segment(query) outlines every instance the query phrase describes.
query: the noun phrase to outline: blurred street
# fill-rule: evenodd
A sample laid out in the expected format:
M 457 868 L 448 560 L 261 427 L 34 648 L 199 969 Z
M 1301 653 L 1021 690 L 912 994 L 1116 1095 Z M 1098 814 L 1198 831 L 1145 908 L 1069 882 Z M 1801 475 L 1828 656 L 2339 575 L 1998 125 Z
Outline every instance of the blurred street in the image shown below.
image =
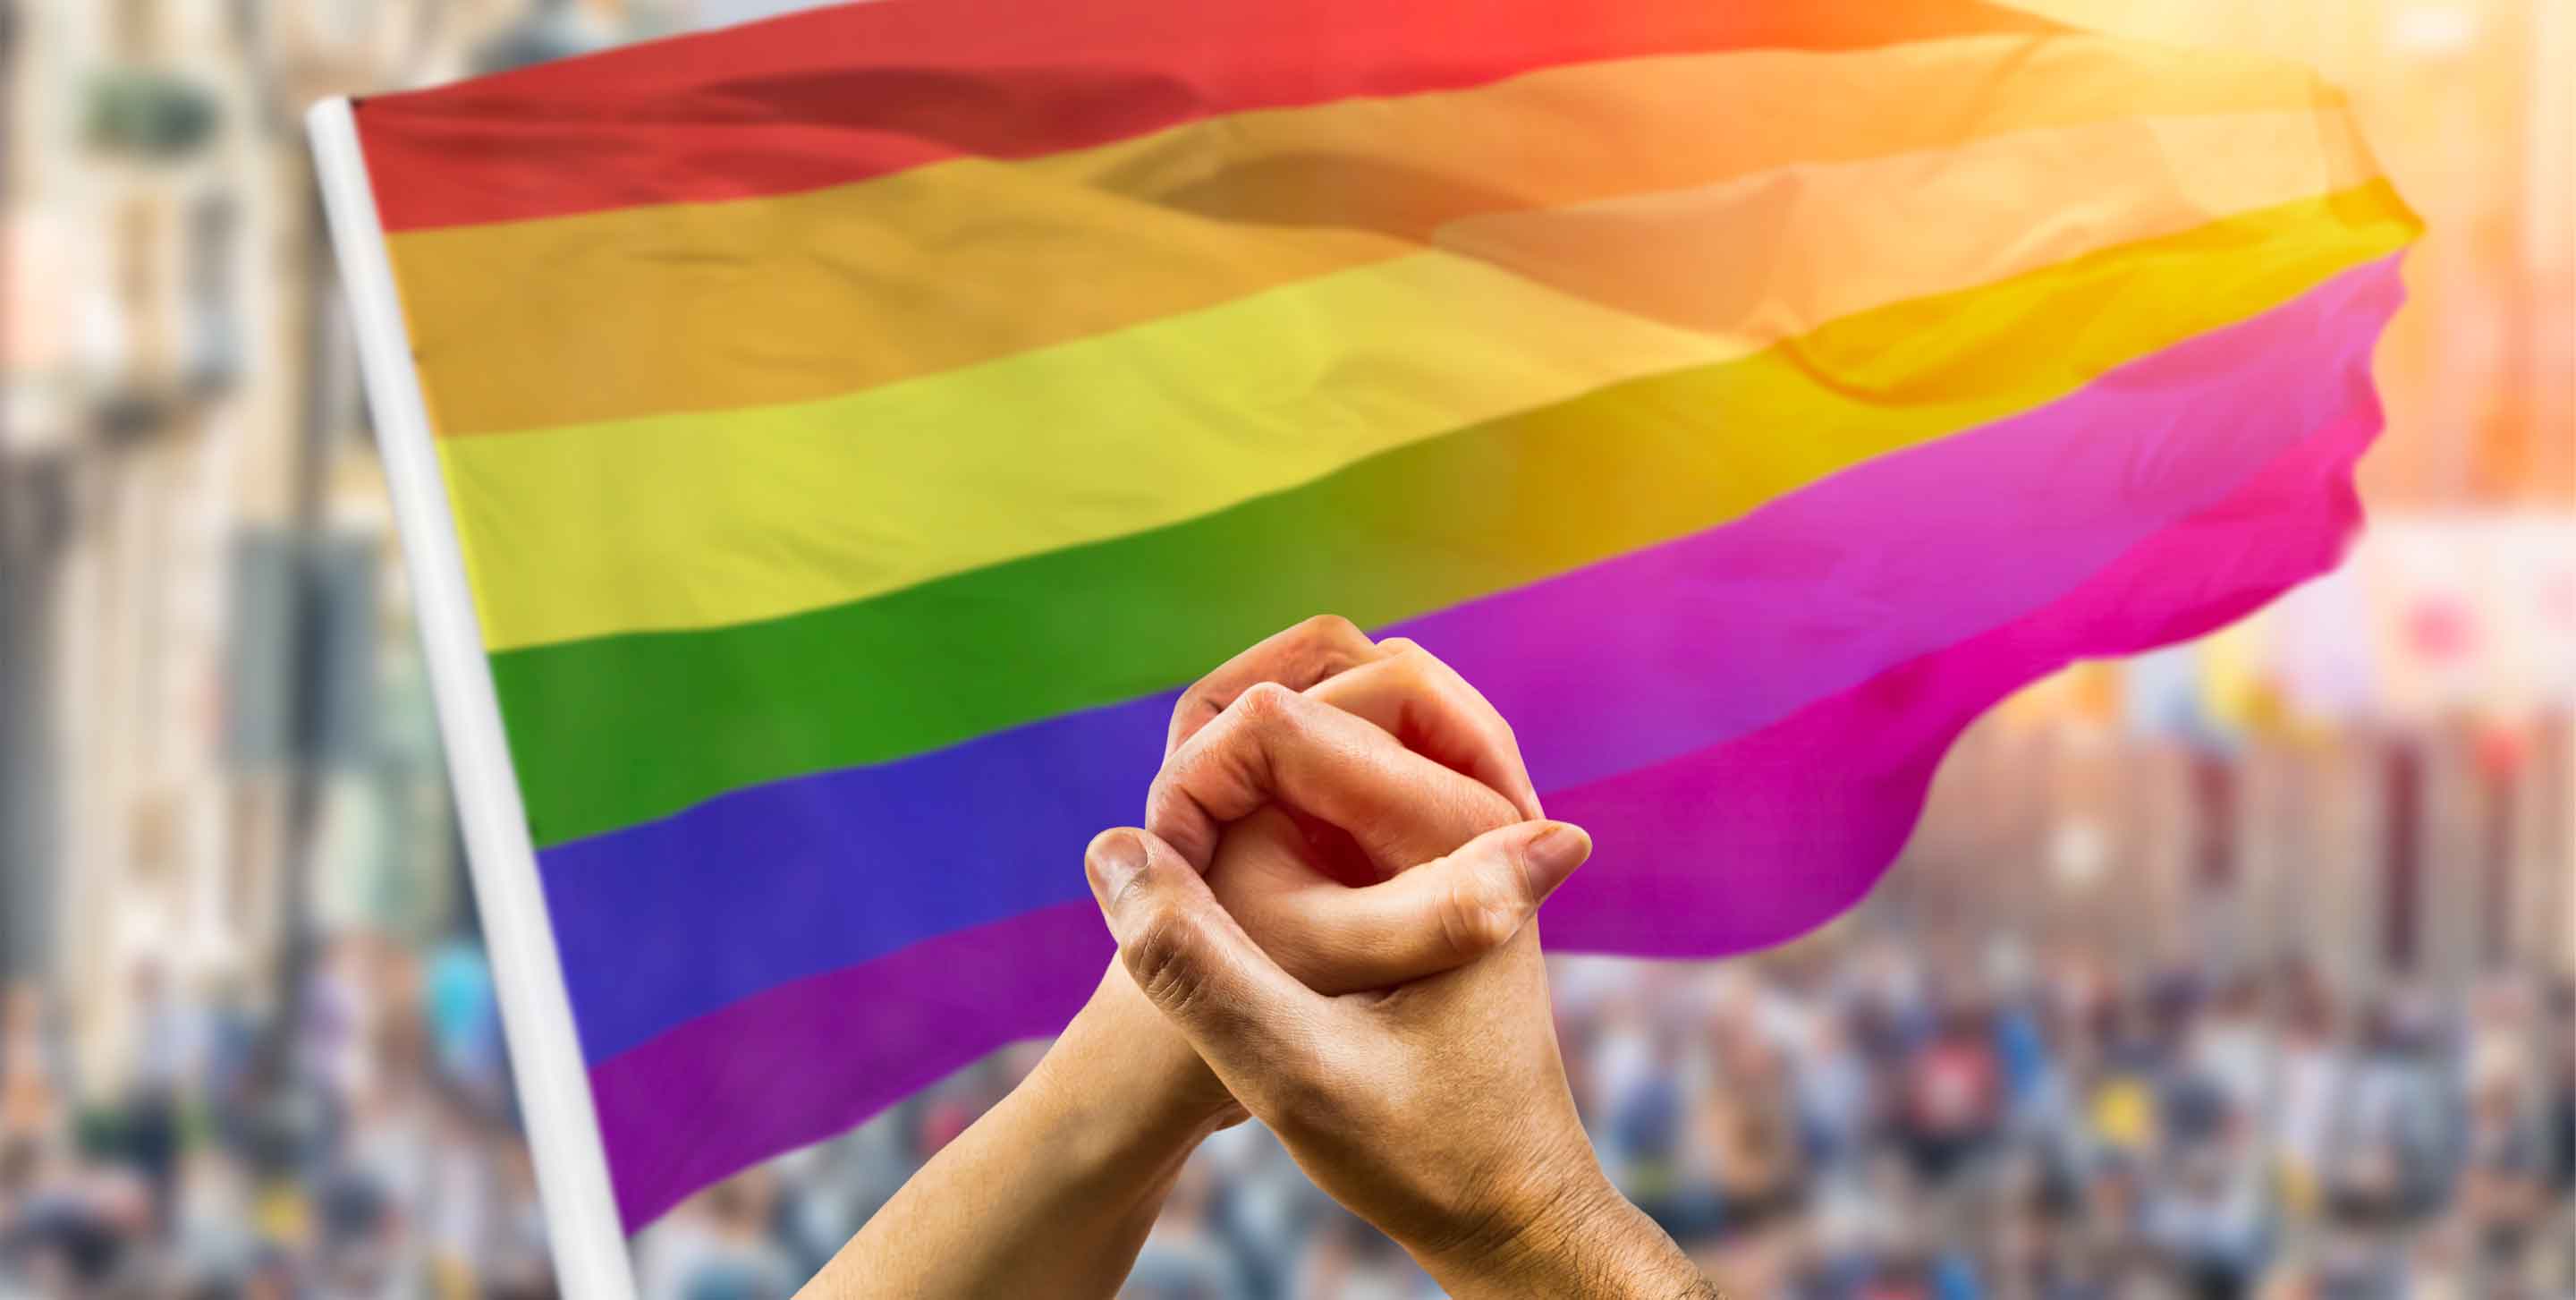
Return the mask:
M 2361 473 L 2373 525 L 2345 568 L 2219 636 L 2126 663 L 2081 665 L 2014 698 L 1960 742 L 1905 857 L 1860 910 L 1781 950 L 1718 964 L 1555 958 L 1558 1023 L 1587 1123 L 1612 1174 L 1738 1297 L 2576 1297 L 2576 78 L 2576 6 L 2557 0 L 2041 0 L 2025 8 L 2139 38 L 2255 50 L 2312 64 L 2351 92 L 2368 135 L 2430 231 L 2407 262 L 2410 299 L 2377 354 L 2390 428 Z M 554 1288 L 396 542 L 300 129 L 317 97 L 432 83 L 797 6 L 790 0 L 0 0 L 0 1296 L 550 1296 Z M 637 1239 L 649 1300 L 783 1296 L 1037 1058 L 1024 1044 L 966 1070 L 853 1133 L 706 1191 Z M 1129 1291 L 1168 1300 L 1432 1295 L 1402 1252 L 1319 1196 L 1257 1124 L 1224 1132 L 1192 1162 Z

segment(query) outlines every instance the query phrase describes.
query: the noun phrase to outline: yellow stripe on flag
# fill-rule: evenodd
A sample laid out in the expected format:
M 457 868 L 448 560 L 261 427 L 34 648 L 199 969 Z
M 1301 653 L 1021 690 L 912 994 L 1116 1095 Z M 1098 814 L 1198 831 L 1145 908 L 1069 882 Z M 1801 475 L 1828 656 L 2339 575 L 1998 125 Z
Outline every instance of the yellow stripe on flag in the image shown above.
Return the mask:
M 1730 359 L 1867 308 L 1975 286 L 2138 240 L 2196 230 L 2215 215 L 2345 188 L 2361 160 L 2285 147 L 2313 124 L 2302 114 L 2128 122 L 2016 137 L 1950 153 L 1772 173 L 1704 190 L 1520 216 L 1459 232 L 1478 256 L 1432 251 L 1310 280 L 1206 310 L 826 401 L 441 442 L 488 643 L 495 650 L 630 630 L 717 626 L 852 600 L 981 565 L 1177 521 L 1309 480 L 1371 453 L 1632 378 Z M 2330 205 L 2308 204 L 2210 237 L 2280 249 L 2337 236 Z M 1760 265 L 1720 269 L 1694 297 L 1689 277 L 1644 273 L 1715 248 Z M 2152 341 L 2163 323 L 2081 316 L 2065 328 L 2122 331 Z M 1588 260 L 1573 254 L 1610 233 L 1625 257 Z M 1786 423 L 1765 436 L 1795 441 L 1802 431 Z

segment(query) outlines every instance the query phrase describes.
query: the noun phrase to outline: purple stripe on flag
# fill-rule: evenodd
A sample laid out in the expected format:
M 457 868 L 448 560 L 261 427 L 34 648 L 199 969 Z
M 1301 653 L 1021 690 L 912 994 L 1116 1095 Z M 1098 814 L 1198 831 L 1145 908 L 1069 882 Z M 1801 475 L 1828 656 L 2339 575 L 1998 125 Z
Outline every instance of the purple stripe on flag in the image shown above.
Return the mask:
M 884 957 L 788 984 L 689 1023 L 591 1069 L 593 1096 L 608 1152 L 614 1190 L 629 1231 L 639 1229 L 690 1193 L 763 1159 L 847 1129 L 1005 1042 L 1056 1033 L 1085 1002 L 1115 949 L 1099 913 L 1086 897 L 925 941 Z
M 2221 501 L 2156 534 L 2062 597 L 2012 622 L 1892 669 L 1739 738 L 1651 767 L 1548 793 L 1549 813 L 1590 827 L 1601 851 L 1546 907 L 1546 937 L 1552 949 L 1711 957 L 1786 940 L 1836 915 L 1869 890 L 1904 843 L 1939 759 L 1966 724 L 2014 689 L 2077 658 L 2128 653 L 2208 632 L 2335 564 L 2360 517 L 2349 471 L 2380 425 L 2365 371 L 2315 377 L 2342 396 L 2341 416 Z M 1110 946 L 1087 899 L 939 938 L 885 957 L 771 990 L 685 1024 L 590 1071 L 620 1203 L 630 1228 L 649 1222 L 695 1188 L 777 1153 L 843 1130 L 940 1075 L 1011 1039 L 1054 1031 L 1081 1005 Z
M 2225 494 L 2366 392 L 2367 351 L 2400 294 L 2394 257 L 2346 273 L 2274 311 L 2126 366 L 2047 407 L 1856 467 L 1719 528 L 1397 625 L 1458 666 L 1515 722 L 1542 788 L 1564 788 L 1661 761 L 1745 733 L 1914 658 L 2005 623 L 2069 590 L 2138 542 Z M 912 759 L 754 786 L 657 822 L 544 851 L 541 866 L 587 1059 L 597 1063 L 747 996 L 1033 909 L 1087 898 L 1076 855 L 1098 827 L 1133 819 L 1158 759 L 1169 695 L 1058 717 Z

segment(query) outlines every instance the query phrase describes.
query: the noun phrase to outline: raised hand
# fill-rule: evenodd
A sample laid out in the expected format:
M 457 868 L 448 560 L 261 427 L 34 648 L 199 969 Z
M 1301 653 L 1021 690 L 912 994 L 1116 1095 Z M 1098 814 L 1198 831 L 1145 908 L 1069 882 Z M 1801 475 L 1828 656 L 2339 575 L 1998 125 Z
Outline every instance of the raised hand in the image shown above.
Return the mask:
M 1183 693 L 1170 729 L 1164 769 L 1148 793 L 1145 823 L 1185 849 L 1167 849 L 1214 909 L 1233 908 L 1237 935 L 1281 975 L 1335 993 L 1380 988 L 1452 968 L 1513 939 L 1574 861 L 1449 854 L 1477 834 L 1538 815 L 1538 803 L 1509 729 L 1486 701 L 1429 653 L 1401 639 L 1374 644 L 1343 619 L 1313 619 L 1250 648 Z M 1113 960 L 1087 1005 L 1022 1085 L 917 1173 L 808 1288 L 812 1296 L 1106 1296 L 1116 1291 L 1182 1160 L 1206 1132 L 1245 1113 L 1183 1034 Z
M 1281 966 L 1325 993 L 1380 987 L 1454 966 L 1508 939 L 1562 877 L 1505 876 L 1448 862 L 1416 869 L 1485 830 L 1540 815 L 1539 803 L 1509 728 L 1483 697 L 1430 652 L 1399 638 L 1372 647 L 1344 622 L 1314 619 L 1253 648 L 1183 697 L 1166 761 L 1147 798 L 1145 824 L 1206 873 L 1218 898 Z M 1230 687 L 1246 672 L 1320 662 L 1350 665 L 1298 692 L 1276 678 Z M 1228 701 L 1210 712 L 1209 683 L 1220 683 Z M 1348 647 L 1343 654 L 1316 654 L 1316 639 Z
M 1372 643 L 1345 619 L 1310 619 L 1246 650 L 1185 691 L 1175 709 L 1164 766 L 1147 795 L 1145 824 L 1205 873 L 1217 899 L 1280 967 L 1319 990 L 1335 993 L 1383 987 L 1453 967 L 1503 943 L 1525 923 L 1564 874 L 1505 872 L 1489 861 L 1444 860 L 1446 852 L 1482 832 L 1539 814 L 1539 804 L 1511 731 L 1489 702 L 1430 652 L 1404 639 Z M 1205 1067 L 1114 966 L 1084 1017 L 1114 1024 L 1174 1110 L 1228 1123 L 1242 1115 Z
M 1683 1299 L 1717 1294 L 1664 1234 L 1613 1190 L 1597 1165 L 1568 1091 L 1552 1023 L 1536 925 L 1520 926 L 1498 949 L 1453 969 L 1381 992 L 1325 996 L 1287 971 L 1245 932 L 1181 851 L 1144 830 L 1104 831 L 1087 852 L 1087 873 L 1136 986 L 1177 1026 L 1235 1097 L 1268 1123 L 1317 1185 L 1404 1246 L 1454 1296 Z M 1589 854 L 1589 839 L 1575 827 L 1539 820 L 1486 833 L 1421 870 L 1455 878 L 1562 878 Z

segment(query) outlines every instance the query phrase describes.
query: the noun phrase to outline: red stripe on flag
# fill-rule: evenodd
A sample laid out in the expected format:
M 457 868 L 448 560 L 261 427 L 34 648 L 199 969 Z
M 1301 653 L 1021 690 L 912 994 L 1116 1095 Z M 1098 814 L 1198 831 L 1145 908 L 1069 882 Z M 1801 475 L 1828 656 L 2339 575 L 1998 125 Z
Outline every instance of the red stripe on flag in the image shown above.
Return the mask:
M 1095 145 L 1225 113 L 1474 86 L 1547 66 L 1660 54 L 1758 48 L 1855 49 L 1950 36 L 2062 30 L 2041 18 L 1973 0 L 1840 0 L 1836 3 L 1621 0 L 1596 6 L 1537 0 L 1428 3 L 1382 0 L 1246 0 L 1222 4 L 1105 0 L 1068 4 L 999 0 L 879 0 L 673 39 L 362 103 L 357 116 L 382 219 L 389 231 L 515 220 L 661 202 L 719 200 L 822 188 L 962 155 L 1018 158 Z M 1712 131 L 1759 126 L 1711 122 Z

